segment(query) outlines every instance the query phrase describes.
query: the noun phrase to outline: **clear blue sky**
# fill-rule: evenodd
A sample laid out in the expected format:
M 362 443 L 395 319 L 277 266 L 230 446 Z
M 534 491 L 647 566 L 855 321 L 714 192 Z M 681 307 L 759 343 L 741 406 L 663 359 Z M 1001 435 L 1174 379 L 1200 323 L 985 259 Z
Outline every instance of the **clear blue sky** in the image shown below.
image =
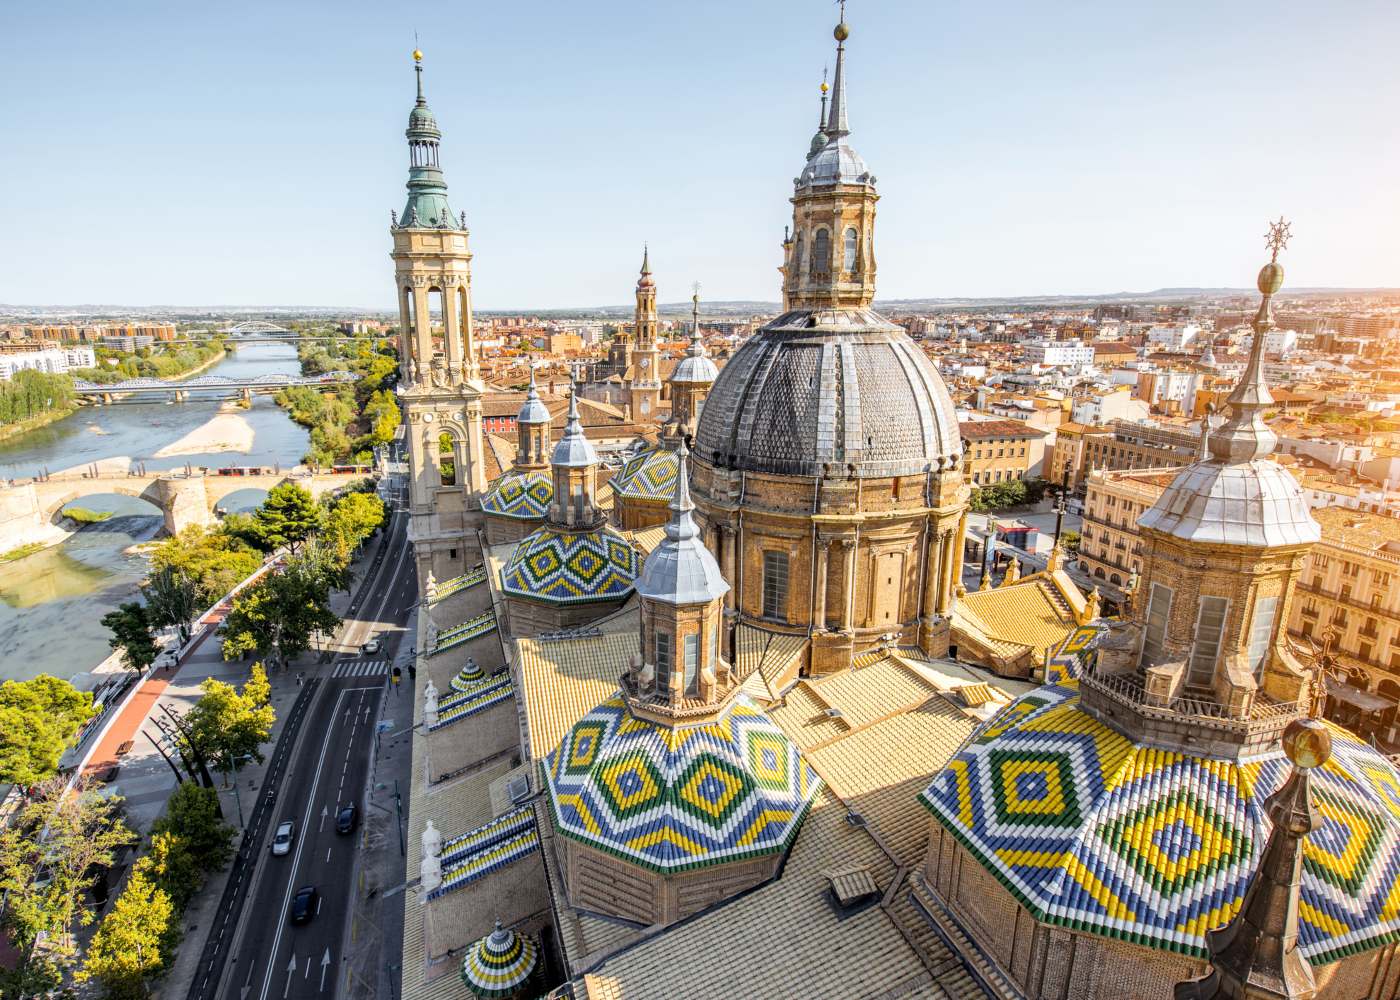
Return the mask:
M 429 101 L 444 131 L 443 160 L 454 204 L 472 227 L 476 303 L 480 309 L 586 306 L 629 302 L 642 242 L 649 239 L 662 302 L 683 300 L 696 279 L 709 299 L 778 299 L 779 248 L 791 187 L 816 122 L 819 75 L 834 54 L 835 6 L 815 0 L 451 3 L 302 2 L 169 3 L 50 0 L 0 6 L 0 303 L 392 305 L 388 212 L 402 205 L 407 156 L 403 133 L 413 96 L 413 29 L 420 31 Z M 1391 0 L 1212 2 L 852 0 L 848 56 L 852 141 L 880 179 L 879 286 L 881 298 L 1105 292 L 1189 285 L 1248 285 L 1262 261 L 1265 220 L 1284 212 L 1294 223 L 1290 285 L 1400 285 L 1400 63 L 1400 5 Z

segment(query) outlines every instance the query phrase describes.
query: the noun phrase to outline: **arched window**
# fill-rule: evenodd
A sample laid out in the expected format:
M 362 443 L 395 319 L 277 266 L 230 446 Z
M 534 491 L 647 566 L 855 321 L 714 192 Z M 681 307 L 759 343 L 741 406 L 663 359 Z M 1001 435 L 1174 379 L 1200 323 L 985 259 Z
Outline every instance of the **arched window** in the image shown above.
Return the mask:
M 856 228 L 852 227 L 845 230 L 844 241 L 843 271 L 852 272 L 856 270 L 858 241 L 858 234 Z
M 798 233 L 795 241 L 793 276 L 800 278 L 804 257 L 804 234 Z
M 831 255 L 830 236 L 827 230 L 823 228 L 815 231 L 810 264 L 810 277 L 814 280 L 825 280 L 829 279 Z
M 438 437 L 438 461 L 441 485 L 446 486 L 457 486 L 454 437 L 448 432 L 443 430 Z

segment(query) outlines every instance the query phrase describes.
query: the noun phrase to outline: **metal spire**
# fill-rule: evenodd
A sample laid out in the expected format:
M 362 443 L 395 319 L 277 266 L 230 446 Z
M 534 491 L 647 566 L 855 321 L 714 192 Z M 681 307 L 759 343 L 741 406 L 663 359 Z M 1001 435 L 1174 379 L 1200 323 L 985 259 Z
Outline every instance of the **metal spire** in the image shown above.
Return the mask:
M 416 102 L 417 106 L 426 106 L 423 88 L 423 76 L 422 63 L 423 55 L 418 46 L 417 32 L 415 30 L 415 49 L 413 53 L 413 57 L 415 62 L 415 67 L 417 87 L 417 97 Z
M 827 81 L 828 73 L 828 67 L 823 67 L 823 79 L 820 87 L 821 99 L 821 112 L 819 116 L 819 120 L 818 131 L 824 133 L 826 128 L 828 97 L 828 91 L 829 89 Z
M 640 273 L 643 275 L 647 275 L 651 273 L 651 270 L 649 266 L 649 247 L 647 243 L 644 243 L 644 256 Z
M 1211 435 L 1210 452 L 1215 459 L 1228 464 L 1239 464 L 1270 455 L 1277 443 L 1277 436 L 1263 421 L 1263 412 L 1274 403 L 1263 372 L 1264 349 L 1268 333 L 1273 330 L 1272 297 L 1282 286 L 1284 273 L 1277 257 L 1290 238 L 1290 225 L 1281 218 L 1271 225 L 1265 241 L 1271 252 L 1271 261 L 1260 270 L 1257 285 L 1262 296 L 1261 304 L 1253 322 L 1254 336 L 1249 362 L 1238 384 L 1227 399 L 1231 414 L 1218 431 Z
M 672 515 L 665 532 L 669 538 L 679 540 L 692 538 L 698 536 L 698 529 L 690 513 L 696 510 L 689 491 L 687 461 L 689 453 L 683 438 L 676 453 L 678 465 L 675 492 L 669 505 Z
M 838 42 L 836 63 L 833 80 L 831 104 L 827 122 L 826 132 L 831 138 L 836 139 L 849 134 L 845 94 L 844 53 L 844 42 L 849 36 L 849 28 L 845 21 L 845 0 L 841 0 L 841 19 L 832 33 Z

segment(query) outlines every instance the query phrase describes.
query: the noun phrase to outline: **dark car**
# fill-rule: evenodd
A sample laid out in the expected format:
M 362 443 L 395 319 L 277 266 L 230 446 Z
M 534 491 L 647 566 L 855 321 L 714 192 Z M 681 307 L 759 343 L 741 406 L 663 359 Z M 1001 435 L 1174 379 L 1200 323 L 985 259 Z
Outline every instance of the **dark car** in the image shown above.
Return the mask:
M 296 924 L 305 923 L 312 919 L 319 907 L 319 894 L 315 886 L 305 886 L 297 890 L 292 902 L 289 917 L 291 923 Z
M 341 834 L 349 834 L 355 830 L 358 822 L 358 810 L 356 804 L 352 803 L 343 807 L 338 811 L 336 819 L 336 833 Z

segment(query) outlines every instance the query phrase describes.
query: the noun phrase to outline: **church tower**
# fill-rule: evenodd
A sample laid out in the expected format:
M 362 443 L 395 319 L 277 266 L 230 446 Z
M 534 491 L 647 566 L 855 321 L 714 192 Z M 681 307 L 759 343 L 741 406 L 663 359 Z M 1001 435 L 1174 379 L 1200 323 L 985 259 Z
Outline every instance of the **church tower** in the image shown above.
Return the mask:
M 418 92 L 406 132 L 410 154 L 408 196 L 401 216 L 391 214 L 392 253 L 400 315 L 400 394 L 406 414 L 410 477 L 410 538 L 414 546 L 420 584 L 429 578 L 446 579 L 457 576 L 479 556 L 475 533 L 480 511 L 479 496 L 486 487 L 483 459 L 481 385 L 474 338 L 470 290 L 470 254 L 464 213 L 456 217 L 450 206 L 439 157 L 441 131 L 423 96 L 422 51 L 413 51 Z
M 823 108 L 826 116 L 813 139 L 807 163 L 794 184 L 792 236 L 784 243 L 785 253 L 783 293 L 787 309 L 870 308 L 875 294 L 874 224 L 877 195 L 874 176 L 847 139 L 850 134 L 846 98 L 845 43 L 850 31 L 843 17 L 833 32 L 838 44 L 829 109 L 823 84 Z
M 649 250 L 644 249 L 644 256 L 637 286 L 633 333 L 632 370 L 629 388 L 629 399 L 633 420 L 653 420 L 660 401 L 661 386 L 659 372 L 660 360 L 657 342 L 658 328 L 656 301 L 656 287 L 649 264 Z

